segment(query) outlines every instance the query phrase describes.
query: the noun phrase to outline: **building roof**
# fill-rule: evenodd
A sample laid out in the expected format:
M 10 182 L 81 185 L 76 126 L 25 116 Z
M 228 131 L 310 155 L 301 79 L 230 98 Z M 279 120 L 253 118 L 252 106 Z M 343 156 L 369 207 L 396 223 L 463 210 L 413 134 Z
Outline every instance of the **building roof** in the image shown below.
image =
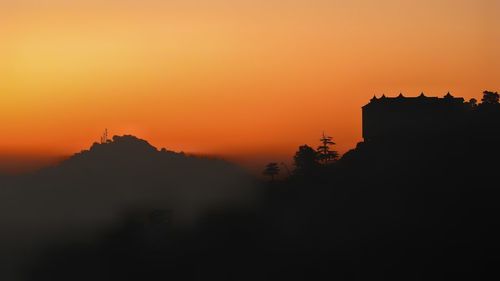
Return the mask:
M 443 102 L 448 103 L 452 102 L 453 103 L 464 103 L 464 98 L 458 98 L 453 96 L 448 92 L 443 98 L 435 97 L 428 97 L 422 92 L 419 96 L 415 97 L 406 97 L 401 93 L 396 97 L 387 97 L 383 94 L 380 98 L 377 98 L 376 95 L 371 99 L 369 103 L 362 107 L 365 107 L 372 104 L 418 104 L 437 103 L 441 103 Z

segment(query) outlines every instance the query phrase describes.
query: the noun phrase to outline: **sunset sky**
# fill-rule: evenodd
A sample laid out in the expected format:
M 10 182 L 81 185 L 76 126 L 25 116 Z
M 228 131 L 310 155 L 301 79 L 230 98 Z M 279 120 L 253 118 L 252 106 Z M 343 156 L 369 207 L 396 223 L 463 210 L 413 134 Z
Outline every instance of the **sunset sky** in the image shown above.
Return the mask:
M 322 131 L 333 136 L 341 153 L 353 147 L 361 140 L 361 107 L 375 94 L 416 96 L 422 91 L 431 96 L 442 96 L 448 91 L 457 96 L 480 98 L 482 90 L 500 91 L 500 0 L 344 0 L 168 0 L 0 0 L 0 160 L 0 168 L 69 155 L 88 147 L 107 127 L 111 134 L 133 134 L 148 140 L 155 146 L 195 153 L 221 156 L 247 165 L 290 159 L 298 146 L 305 143 L 316 146 Z

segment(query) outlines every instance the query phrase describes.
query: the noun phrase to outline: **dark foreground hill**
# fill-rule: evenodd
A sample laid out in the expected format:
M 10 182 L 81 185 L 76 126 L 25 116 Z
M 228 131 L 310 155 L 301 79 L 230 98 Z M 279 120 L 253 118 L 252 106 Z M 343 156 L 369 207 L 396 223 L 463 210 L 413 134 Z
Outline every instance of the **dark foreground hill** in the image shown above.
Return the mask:
M 140 215 L 129 215 L 92 240 L 74 240 L 54 246 L 29 267 L 29 280 L 322 280 L 492 280 L 498 278 L 497 265 L 500 260 L 498 186 L 493 176 L 498 167 L 498 152 L 486 152 L 496 141 L 495 137 L 483 144 L 483 149 L 470 146 L 469 140 L 447 140 L 434 137 L 406 142 L 362 143 L 337 163 L 312 170 L 304 174 L 295 174 L 285 181 L 270 183 L 257 209 L 222 208 L 205 212 L 191 228 L 183 228 L 169 221 L 164 213 L 154 211 Z
M 256 189 L 253 180 L 240 168 L 221 160 L 196 157 L 165 150 L 158 150 L 147 142 L 132 136 L 118 136 L 106 143 L 96 143 L 90 149 L 77 154 L 57 166 L 26 175 L 2 180 L 0 194 L 0 222 L 2 226 L 2 233 L 0 238 L 2 273 L 11 272 L 19 265 L 17 261 L 26 262 L 41 250 L 53 244 L 63 243 L 66 237 L 85 240 L 115 225 L 125 216 L 155 211 L 181 227 L 189 227 L 197 221 L 202 214 L 210 210 L 239 206 L 245 208 L 253 204 Z
M 2 190 L 2 222 L 11 238 L 2 238 L 4 248 L 13 253 L 2 257 L 9 262 L 16 255 L 34 252 L 33 240 L 43 244 L 37 255 L 23 261 L 22 273 L 26 280 L 364 280 L 495 280 L 500 278 L 497 268 L 500 261 L 500 213 L 498 180 L 500 131 L 500 104 L 483 104 L 470 111 L 470 118 L 452 133 L 436 129 L 414 137 L 372 139 L 361 143 L 341 159 L 328 165 L 302 159 L 288 179 L 269 183 L 263 189 L 255 187 L 239 169 L 222 161 L 195 158 L 167 151 L 158 151 L 145 142 L 129 136 L 115 138 L 111 143 L 99 144 L 56 167 L 12 182 Z

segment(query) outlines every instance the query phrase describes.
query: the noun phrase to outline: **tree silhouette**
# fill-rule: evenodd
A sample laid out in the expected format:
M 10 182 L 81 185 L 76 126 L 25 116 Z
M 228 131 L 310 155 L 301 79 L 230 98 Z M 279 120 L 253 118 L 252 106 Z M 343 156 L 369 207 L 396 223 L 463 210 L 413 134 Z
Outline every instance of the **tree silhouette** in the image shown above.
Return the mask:
M 328 136 L 323 133 L 323 134 L 320 140 L 321 141 L 321 145 L 317 148 L 319 160 L 324 164 L 327 164 L 338 159 L 339 155 L 337 151 L 331 150 L 330 151 L 330 146 L 334 145 L 336 144 L 332 141 L 332 137 Z
M 279 174 L 280 170 L 280 169 L 277 163 L 273 162 L 270 162 L 272 163 L 267 164 L 263 172 L 263 174 L 271 177 L 271 181 L 274 181 L 274 177 Z
M 297 174 L 305 174 L 309 173 L 317 168 L 319 164 L 318 161 L 318 153 L 311 147 L 307 145 L 302 145 L 296 153 L 294 157 L 294 164 L 296 168 L 294 172 Z
M 484 91 L 483 93 L 482 104 L 486 104 L 490 105 L 499 104 L 499 100 L 500 96 L 499 96 L 498 92 Z
M 473 98 L 471 98 L 468 103 L 471 108 L 476 108 L 477 106 L 477 99 Z

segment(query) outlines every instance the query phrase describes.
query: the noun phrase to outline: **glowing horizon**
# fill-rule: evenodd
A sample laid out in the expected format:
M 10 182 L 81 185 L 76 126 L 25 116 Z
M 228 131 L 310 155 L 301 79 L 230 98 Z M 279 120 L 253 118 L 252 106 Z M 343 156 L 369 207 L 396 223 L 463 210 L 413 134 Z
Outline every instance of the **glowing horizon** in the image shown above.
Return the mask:
M 49 0 L 42 4 L 32 0 L 0 2 L 0 95 L 1 155 L 61 156 L 80 151 L 96 141 L 104 128 L 109 128 L 113 135 L 134 134 L 161 148 L 259 162 L 291 158 L 297 147 L 305 143 L 315 146 L 323 130 L 335 138 L 338 151 L 345 152 L 361 140 L 361 107 L 375 94 L 418 96 L 423 91 L 429 96 L 442 96 L 449 91 L 455 96 L 480 98 L 482 90 L 500 90 L 500 20 L 494 12 L 500 10 L 500 2 L 492 0 L 384 1 L 357 0 L 353 1 L 260 0 L 170 1 L 82 1 Z

